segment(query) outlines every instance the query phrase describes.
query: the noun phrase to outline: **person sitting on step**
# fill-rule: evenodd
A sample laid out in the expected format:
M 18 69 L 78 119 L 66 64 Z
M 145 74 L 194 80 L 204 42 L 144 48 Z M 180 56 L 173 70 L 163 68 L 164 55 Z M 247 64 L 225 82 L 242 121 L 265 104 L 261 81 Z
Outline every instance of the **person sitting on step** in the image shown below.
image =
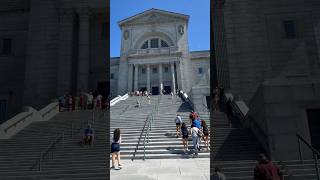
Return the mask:
M 83 143 L 83 144 L 87 144 L 91 145 L 93 144 L 94 136 L 94 130 L 91 125 L 92 124 L 88 124 L 87 128 L 84 130 Z

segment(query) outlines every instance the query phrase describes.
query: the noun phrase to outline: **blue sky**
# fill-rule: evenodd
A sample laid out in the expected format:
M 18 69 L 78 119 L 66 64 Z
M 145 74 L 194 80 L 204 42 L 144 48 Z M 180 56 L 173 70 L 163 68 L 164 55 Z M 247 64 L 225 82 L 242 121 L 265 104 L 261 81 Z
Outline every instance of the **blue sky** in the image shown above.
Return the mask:
M 185 14 L 190 16 L 189 23 L 189 47 L 190 51 L 203 50 L 210 50 L 210 0 L 111 0 L 110 3 L 110 53 L 111 57 L 115 57 L 120 55 L 121 37 L 121 32 L 118 23 L 119 21 L 152 8 L 175 12 Z

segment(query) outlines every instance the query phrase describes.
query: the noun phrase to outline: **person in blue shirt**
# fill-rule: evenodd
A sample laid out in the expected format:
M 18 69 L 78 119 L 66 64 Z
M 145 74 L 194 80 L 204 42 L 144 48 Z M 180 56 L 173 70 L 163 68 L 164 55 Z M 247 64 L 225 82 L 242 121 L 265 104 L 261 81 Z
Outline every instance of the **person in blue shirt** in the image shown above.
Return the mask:
M 196 119 L 192 121 L 192 124 L 199 129 L 201 129 L 201 121 L 198 119 Z
M 84 144 L 90 144 L 92 145 L 94 137 L 94 131 L 92 127 L 91 128 L 91 124 L 88 124 L 87 128 L 84 130 L 84 135 L 83 140 Z
M 59 112 L 62 112 L 63 110 L 63 109 L 65 102 L 65 98 L 63 94 L 62 97 L 61 95 L 58 99 L 59 103 Z

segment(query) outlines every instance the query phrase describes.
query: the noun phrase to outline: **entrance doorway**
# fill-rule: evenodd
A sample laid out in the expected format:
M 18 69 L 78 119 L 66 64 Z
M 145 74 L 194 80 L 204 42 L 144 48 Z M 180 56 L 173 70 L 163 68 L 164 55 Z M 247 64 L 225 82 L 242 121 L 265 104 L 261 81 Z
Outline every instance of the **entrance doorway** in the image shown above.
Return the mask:
M 164 89 L 165 93 L 163 94 L 170 94 L 171 92 L 171 86 L 164 86 Z
M 0 99 L 0 124 L 6 121 L 7 106 L 7 102 L 6 100 Z
M 106 81 L 101 81 L 103 82 L 98 82 L 97 85 L 97 89 L 100 94 L 104 97 L 108 97 L 109 93 L 109 89 L 108 82 Z
M 312 145 L 315 149 L 320 150 L 320 123 L 319 119 L 320 115 L 320 109 L 307 109 L 307 114 L 309 126 L 311 142 Z
M 145 87 L 141 87 L 140 90 L 141 91 L 143 92 L 147 90 L 147 88 Z
M 159 95 L 159 87 L 152 87 L 152 95 Z

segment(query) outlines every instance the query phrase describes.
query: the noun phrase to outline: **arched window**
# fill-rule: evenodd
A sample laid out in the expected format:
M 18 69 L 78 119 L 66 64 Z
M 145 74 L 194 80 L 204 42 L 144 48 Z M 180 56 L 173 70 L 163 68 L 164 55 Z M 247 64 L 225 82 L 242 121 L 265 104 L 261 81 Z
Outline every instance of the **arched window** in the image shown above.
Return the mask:
M 151 48 L 158 48 L 159 47 L 158 44 L 158 39 L 156 38 L 154 38 L 150 40 L 151 44 L 150 42 Z
M 161 40 L 161 47 L 168 47 L 167 41 L 166 43 L 164 40 L 163 40 Z
M 141 47 L 141 49 L 155 48 L 164 47 L 169 47 L 168 43 L 165 41 L 161 39 L 157 38 L 151 38 L 153 39 L 146 40 Z M 150 43 L 150 48 L 149 45 L 149 41 Z M 160 41 L 160 45 L 159 43 Z
M 149 40 L 145 41 L 141 48 L 142 49 L 147 49 L 148 47 L 148 41 Z

